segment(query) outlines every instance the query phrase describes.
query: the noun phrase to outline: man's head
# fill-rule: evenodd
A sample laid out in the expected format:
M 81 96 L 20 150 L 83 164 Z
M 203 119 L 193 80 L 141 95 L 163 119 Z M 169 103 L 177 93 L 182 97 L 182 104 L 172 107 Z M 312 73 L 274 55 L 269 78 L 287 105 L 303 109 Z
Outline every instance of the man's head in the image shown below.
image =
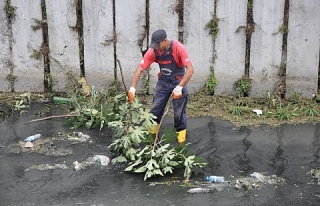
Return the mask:
M 162 41 L 166 40 L 167 36 L 166 31 L 162 29 L 158 29 L 160 30 L 156 30 L 152 35 L 151 41 L 150 48 L 157 48 Z

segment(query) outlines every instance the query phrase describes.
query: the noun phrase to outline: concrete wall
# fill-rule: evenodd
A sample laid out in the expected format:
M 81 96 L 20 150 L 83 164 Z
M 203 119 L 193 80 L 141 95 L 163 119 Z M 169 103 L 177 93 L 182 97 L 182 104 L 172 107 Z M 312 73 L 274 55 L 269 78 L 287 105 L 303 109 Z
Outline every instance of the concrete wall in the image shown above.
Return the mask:
M 146 4 L 145 1 L 137 1 L 117 0 L 115 6 L 116 10 L 115 14 L 116 26 L 117 41 L 116 50 L 117 56 L 122 66 L 123 72 L 123 76 L 127 89 L 129 89 L 131 85 L 132 76 L 138 64 L 142 58 L 142 50 L 145 50 L 147 47 L 147 42 L 145 41 L 147 38 L 145 31 L 146 20 L 145 13 Z M 117 68 L 118 79 L 121 83 L 121 75 L 119 65 Z M 139 86 L 142 87 L 142 82 L 141 80 Z
M 253 13 L 255 25 L 255 30 L 252 35 L 250 54 L 250 77 L 252 80 L 252 86 L 254 89 L 250 94 L 254 96 L 266 96 L 264 92 L 271 92 L 275 89 L 281 62 L 282 50 L 282 40 L 283 36 L 279 29 L 283 23 L 283 15 L 285 0 L 254 0 Z
M 44 75 L 43 62 L 36 59 L 32 57 L 32 56 L 35 51 L 39 51 L 42 41 L 42 34 L 41 30 L 33 30 L 31 26 L 36 25 L 35 20 L 42 20 L 41 12 L 41 8 L 39 2 L 34 1 L 22 0 L 11 0 L 12 5 L 17 6 L 15 11 L 16 15 L 14 23 L 12 26 L 12 35 L 13 39 L 12 46 L 12 60 L 14 63 L 13 75 L 17 77 L 17 80 L 14 86 L 14 91 L 19 92 L 29 91 L 34 92 L 39 91 L 43 91 L 43 80 Z
M 88 83 L 95 86 L 95 89 L 99 90 L 105 86 L 110 84 L 114 79 L 114 56 L 113 33 L 113 23 L 112 19 L 113 14 L 112 7 L 112 0 L 83 0 L 83 12 L 82 14 L 83 20 L 84 60 L 85 74 Z
M 219 95 L 223 95 L 230 94 L 234 93 L 234 82 L 241 78 L 244 73 L 245 65 L 245 51 L 246 45 L 245 40 L 245 32 L 247 7 L 247 0 L 227 0 L 223 1 L 217 1 L 217 16 L 219 20 L 218 24 L 219 30 L 218 36 L 217 36 L 215 48 L 216 52 L 216 60 L 214 64 L 215 73 L 218 83 L 216 89 L 215 94 Z
M 51 75 L 53 78 L 53 90 L 56 91 L 62 92 L 66 91 L 69 76 L 80 77 L 80 70 L 79 49 L 78 32 L 76 28 L 76 19 L 75 21 L 76 9 L 75 0 L 46 0 L 47 17 L 49 38 L 50 56 L 50 67 Z
M 286 79 L 288 93 L 286 94 L 290 95 L 294 92 L 301 92 L 305 97 L 309 97 L 317 92 L 318 84 L 319 65 L 320 37 L 320 2 L 317 0 L 291 0 L 290 3 L 288 45 Z
M 184 43 L 188 51 L 191 60 L 195 70 L 194 74 L 188 85 L 189 92 L 193 93 L 197 91 L 204 86 L 207 79 L 210 74 L 210 68 L 213 64 L 211 60 L 213 53 L 213 43 L 211 38 L 212 37 L 208 35 L 208 31 L 204 29 L 206 24 L 211 20 L 214 9 L 214 1 L 194 0 L 186 0 L 184 4 Z
M 9 75 L 10 74 L 9 61 L 11 59 L 10 54 L 10 42 L 9 44 L 10 32 L 8 26 L 8 22 L 6 17 L 6 13 L 1 9 L 0 10 L 0 21 L 0 46 L 1 50 L 0 55 L 0 91 L 8 91 L 10 88 L 9 83 L 6 79 L 7 75 Z M 4 1 L 0 1 L 0 8 L 5 8 L 4 7 L 6 3 Z
M 77 79 L 81 75 L 80 62 L 84 62 L 83 66 L 87 81 L 98 90 L 112 83 L 116 76 L 118 81 L 122 81 L 116 58 L 121 61 L 126 87 L 130 87 L 132 75 L 142 57 L 142 52 L 148 49 L 152 32 L 157 29 L 162 28 L 167 30 L 168 39 L 178 39 L 179 33 L 183 33 L 183 40 L 195 69 L 195 73 L 188 86 L 191 93 L 199 91 L 205 84 L 210 74 L 210 68 L 213 66 L 218 83 L 215 91 L 215 95 L 223 95 L 234 94 L 234 83 L 245 74 L 246 62 L 246 32 L 248 4 L 248 0 L 183 0 L 134 1 L 116 0 L 82 0 L 83 37 L 84 53 L 79 56 L 79 38 L 77 22 L 76 0 L 46 0 L 46 10 L 48 27 L 50 54 L 50 75 L 53 79 L 52 90 L 57 91 L 65 91 L 70 75 Z M 275 85 L 279 80 L 279 72 L 281 63 L 286 64 L 286 82 L 287 94 L 297 91 L 307 97 L 317 92 L 318 88 L 320 37 L 320 0 L 289 0 L 289 27 L 286 59 L 282 58 L 283 35 L 280 31 L 283 21 L 285 0 L 253 0 L 252 10 L 255 29 L 251 36 L 250 53 L 249 77 L 252 81 L 252 87 L 251 96 L 262 96 L 267 92 L 271 92 L 275 89 Z M 0 91 L 24 91 L 43 92 L 44 68 L 43 58 L 37 60 L 31 57 L 35 49 L 39 50 L 43 40 L 41 30 L 33 30 L 31 26 L 35 24 L 35 19 L 42 20 L 41 1 L 11 0 L 11 5 L 16 8 L 14 21 L 10 25 L 4 9 L 6 1 L 0 0 L 0 47 Z M 152 64 L 144 79 L 148 79 L 149 93 L 154 93 L 155 85 L 159 69 L 157 64 Z M 212 17 L 214 12 L 219 20 L 217 38 L 213 41 L 205 27 Z M 179 28 L 179 16 L 177 6 L 178 2 L 183 2 L 183 26 Z M 18 78 L 12 88 L 6 77 L 10 74 Z M 140 93 L 145 88 L 141 79 L 137 89 Z

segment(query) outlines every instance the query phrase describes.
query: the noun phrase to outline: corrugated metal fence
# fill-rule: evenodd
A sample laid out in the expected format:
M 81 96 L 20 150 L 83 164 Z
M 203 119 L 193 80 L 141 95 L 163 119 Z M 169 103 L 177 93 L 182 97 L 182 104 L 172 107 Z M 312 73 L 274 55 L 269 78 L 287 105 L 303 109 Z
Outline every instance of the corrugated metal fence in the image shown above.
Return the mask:
M 178 39 L 184 43 L 188 50 L 196 72 L 188 86 L 191 93 L 197 91 L 204 86 L 213 68 L 218 83 L 215 91 L 216 95 L 234 94 L 234 82 L 245 76 L 252 80 L 251 96 L 264 96 L 265 91 L 272 92 L 278 89 L 279 85 L 286 88 L 286 93 L 300 92 L 306 97 L 318 92 L 320 40 L 320 0 L 314 0 L 122 0 L 0 0 L 0 66 L 0 91 L 33 92 L 41 92 L 49 88 L 55 91 L 64 91 L 71 75 L 78 79 L 80 75 L 85 75 L 88 83 L 99 89 L 113 82 L 116 77 L 121 81 L 116 58 L 120 60 L 124 71 L 125 83 L 130 86 L 132 75 L 149 43 L 152 32 L 158 28 L 166 29 L 169 39 Z M 144 79 L 149 83 L 149 92 L 153 94 L 158 70 L 157 65 L 153 64 Z M 140 81 L 139 89 L 145 88 L 144 81 Z

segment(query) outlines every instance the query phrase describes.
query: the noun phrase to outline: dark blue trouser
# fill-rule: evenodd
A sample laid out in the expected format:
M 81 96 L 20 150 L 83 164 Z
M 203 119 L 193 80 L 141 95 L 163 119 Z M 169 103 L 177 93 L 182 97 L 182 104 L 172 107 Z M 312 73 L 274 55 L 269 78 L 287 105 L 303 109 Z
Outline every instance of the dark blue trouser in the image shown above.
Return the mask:
M 151 113 L 157 117 L 155 121 L 159 124 L 163 115 L 165 111 L 165 108 L 174 88 L 179 84 L 179 81 L 177 80 L 173 82 L 171 81 L 162 80 L 158 80 L 157 84 L 156 85 L 156 93 L 153 100 L 153 104 L 152 106 Z M 178 99 L 173 99 L 174 119 L 174 126 L 177 132 L 186 129 L 187 124 L 186 123 L 186 108 L 188 100 L 188 92 L 186 87 L 184 87 L 182 91 L 182 97 Z

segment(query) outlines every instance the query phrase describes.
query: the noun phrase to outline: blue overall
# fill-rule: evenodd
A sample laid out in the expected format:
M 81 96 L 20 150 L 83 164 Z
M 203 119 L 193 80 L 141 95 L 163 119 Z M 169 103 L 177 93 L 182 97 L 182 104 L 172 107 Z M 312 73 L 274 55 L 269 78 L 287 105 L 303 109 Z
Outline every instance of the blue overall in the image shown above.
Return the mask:
M 158 80 L 156 84 L 156 93 L 154 97 L 151 111 L 157 118 L 155 121 L 159 124 L 164 113 L 165 108 L 174 88 L 179 84 L 185 73 L 185 67 L 179 67 L 176 63 L 172 54 L 172 47 L 173 41 L 170 42 L 170 47 L 159 56 L 155 49 L 154 52 L 156 57 L 156 61 L 159 65 L 160 71 L 158 74 Z M 182 92 L 182 97 L 178 99 L 173 99 L 174 119 L 174 126 L 177 132 L 186 129 L 186 109 L 188 98 L 188 92 L 186 87 L 183 87 Z

